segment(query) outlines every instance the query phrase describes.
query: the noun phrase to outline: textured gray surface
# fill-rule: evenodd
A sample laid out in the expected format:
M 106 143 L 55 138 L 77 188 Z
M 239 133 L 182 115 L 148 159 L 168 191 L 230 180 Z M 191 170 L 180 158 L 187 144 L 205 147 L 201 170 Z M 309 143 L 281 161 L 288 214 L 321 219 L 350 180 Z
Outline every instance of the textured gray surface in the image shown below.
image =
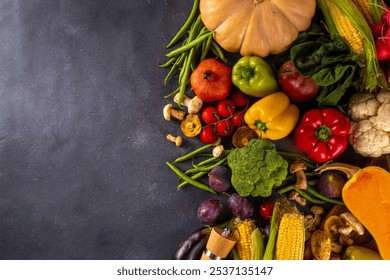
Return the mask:
M 164 61 L 164 43 L 171 38 L 182 24 L 192 5 L 192 1 L 166 0 L 105 0 L 0 0 L 0 162 L 0 259 L 169 259 L 180 239 L 197 227 L 196 207 L 208 194 L 195 190 L 176 191 L 177 179 L 164 164 L 192 147 L 178 149 L 165 140 L 166 133 L 179 134 L 179 127 L 162 119 L 162 108 L 167 101 L 162 96 L 175 88 L 162 86 L 166 71 L 157 67 L 157 63 Z

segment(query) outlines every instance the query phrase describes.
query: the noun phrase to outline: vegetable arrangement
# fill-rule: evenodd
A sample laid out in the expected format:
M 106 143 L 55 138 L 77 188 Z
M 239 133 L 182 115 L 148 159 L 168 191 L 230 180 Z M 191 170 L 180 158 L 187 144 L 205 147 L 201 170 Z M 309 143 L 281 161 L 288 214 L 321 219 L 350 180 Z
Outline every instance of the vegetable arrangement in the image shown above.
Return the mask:
M 172 259 L 218 259 L 285 260 L 390 259 L 390 207 L 390 90 L 385 76 L 390 60 L 389 34 L 390 14 L 386 5 L 380 0 L 351 0 L 259 1 L 194 0 L 192 9 L 186 21 L 166 48 L 170 48 L 182 41 L 182 46 L 166 53 L 167 61 L 159 66 L 170 69 L 164 84 L 176 73 L 178 78 L 178 88 L 164 97 L 174 101 L 163 108 L 164 119 L 180 125 L 183 135 L 167 134 L 167 139 L 179 147 L 183 146 L 185 137 L 198 138 L 200 146 L 171 161 L 166 161 L 168 168 L 179 177 L 178 190 L 189 187 L 210 193 L 211 197 L 199 203 L 198 209 L 194 209 L 200 226 L 179 244 Z M 281 150 L 279 140 L 291 140 L 294 151 Z M 343 161 L 347 151 L 360 159 L 352 165 Z

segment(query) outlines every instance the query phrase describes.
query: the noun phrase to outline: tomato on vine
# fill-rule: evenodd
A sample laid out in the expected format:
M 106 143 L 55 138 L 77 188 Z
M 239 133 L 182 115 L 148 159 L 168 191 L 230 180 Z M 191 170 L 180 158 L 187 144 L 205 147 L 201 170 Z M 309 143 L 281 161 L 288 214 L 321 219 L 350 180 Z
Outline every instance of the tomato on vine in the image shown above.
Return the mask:
M 246 124 L 244 118 L 245 112 L 240 112 L 242 113 L 237 114 L 232 117 L 232 121 L 235 126 L 237 127 L 241 127 L 245 125 Z
M 237 91 L 232 94 L 231 99 L 237 108 L 242 108 L 246 106 L 248 102 L 248 99 L 244 93 L 240 91 Z
M 214 128 L 213 126 L 204 126 L 201 131 L 199 135 L 200 141 L 204 143 L 205 144 L 210 144 L 214 142 L 218 139 L 218 135 L 215 133 Z
M 215 126 L 218 134 L 222 137 L 226 137 L 230 136 L 234 132 L 234 128 L 233 123 L 230 119 L 226 119 L 219 121 Z
M 228 99 L 221 100 L 223 101 L 218 102 L 217 107 L 218 114 L 222 117 L 228 117 L 232 116 L 235 112 L 236 107 L 233 101 Z
M 207 106 L 209 107 L 204 108 L 201 114 L 202 121 L 203 120 L 206 124 L 210 124 L 218 122 L 220 118 L 220 116 L 218 113 L 217 108 L 216 108 L 212 106 Z

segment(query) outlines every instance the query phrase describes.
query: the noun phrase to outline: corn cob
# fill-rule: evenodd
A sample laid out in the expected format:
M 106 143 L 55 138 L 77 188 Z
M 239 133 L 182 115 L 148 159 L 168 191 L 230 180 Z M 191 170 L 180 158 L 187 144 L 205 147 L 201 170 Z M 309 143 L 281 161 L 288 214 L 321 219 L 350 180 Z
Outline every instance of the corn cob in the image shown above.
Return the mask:
M 331 36 L 340 36 L 348 46 L 352 52 L 356 54 L 358 62 L 362 67 L 361 82 L 362 86 L 368 91 L 374 91 L 379 87 L 383 87 L 387 88 L 388 86 L 383 74 L 381 74 L 380 68 L 376 56 L 376 52 L 373 35 L 372 35 L 370 27 L 362 14 L 352 0 L 317 0 L 317 3 L 324 15 L 325 21 Z
M 254 221 L 251 219 L 246 219 L 242 221 L 241 221 L 236 225 L 234 233 L 238 240 L 235 246 L 239 256 L 241 260 L 250 260 L 251 258 L 251 235 L 253 231 L 254 231 L 256 227 Z
M 358 8 L 359 9 L 369 25 L 371 26 L 376 23 L 380 22 L 381 18 L 381 13 L 385 12 L 384 11 L 383 8 L 381 8 L 383 4 L 381 0 L 353 0 L 353 1 Z
M 304 219 L 303 215 L 293 212 L 295 213 L 286 213 L 283 215 L 279 225 L 278 234 L 276 244 L 276 254 L 275 256 L 277 260 L 302 260 L 303 258 L 305 237 L 304 224 Z

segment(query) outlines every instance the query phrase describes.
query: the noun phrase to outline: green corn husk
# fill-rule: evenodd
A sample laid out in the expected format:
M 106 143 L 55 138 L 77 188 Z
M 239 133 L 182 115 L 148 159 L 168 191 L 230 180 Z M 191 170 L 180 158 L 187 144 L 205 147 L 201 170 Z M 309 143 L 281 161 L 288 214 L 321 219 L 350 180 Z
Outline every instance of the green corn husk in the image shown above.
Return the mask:
M 337 27 L 338 19 L 332 17 L 330 10 L 335 7 L 340 9 L 345 16 L 351 20 L 360 34 L 363 41 L 364 51 L 356 54 L 357 63 L 362 66 L 361 73 L 361 83 L 364 89 L 370 92 L 377 90 L 380 88 L 387 88 L 388 86 L 384 76 L 379 66 L 376 54 L 374 39 L 369 26 L 359 9 L 352 0 L 316 0 L 318 6 L 322 12 L 329 32 L 331 36 L 339 35 L 344 38 L 343 34 L 340 34 Z

